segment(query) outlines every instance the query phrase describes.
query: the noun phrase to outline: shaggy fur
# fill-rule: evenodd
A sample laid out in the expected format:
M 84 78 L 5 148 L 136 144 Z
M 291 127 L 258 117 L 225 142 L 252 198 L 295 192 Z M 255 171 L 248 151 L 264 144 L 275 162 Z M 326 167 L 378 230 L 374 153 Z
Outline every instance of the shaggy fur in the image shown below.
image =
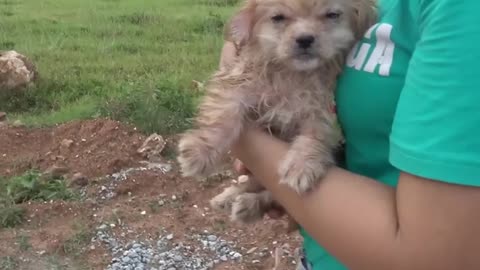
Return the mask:
M 247 0 L 243 8 L 235 14 L 228 26 L 227 38 L 236 45 L 238 56 L 232 64 L 217 71 L 207 85 L 205 97 L 200 105 L 194 128 L 184 133 L 179 143 L 179 162 L 184 176 L 206 177 L 217 170 L 231 147 L 246 126 L 255 125 L 290 143 L 291 147 L 279 169 L 280 181 L 301 194 L 311 190 L 334 162 L 333 153 L 340 139 L 335 116 L 330 110 L 334 96 L 335 82 L 347 54 L 354 44 L 374 22 L 375 14 L 373 0 Z M 211 201 L 213 208 L 231 210 L 233 220 L 248 222 L 258 220 L 273 203 L 271 195 L 252 178 L 244 183 L 230 187 Z

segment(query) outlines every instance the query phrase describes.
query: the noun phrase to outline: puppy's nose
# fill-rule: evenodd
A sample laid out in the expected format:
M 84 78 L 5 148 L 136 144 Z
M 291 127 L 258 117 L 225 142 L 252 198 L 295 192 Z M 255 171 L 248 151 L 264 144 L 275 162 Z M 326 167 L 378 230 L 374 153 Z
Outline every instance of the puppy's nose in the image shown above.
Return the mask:
M 311 35 L 301 35 L 303 36 L 299 36 L 296 40 L 297 43 L 300 48 L 305 49 L 309 48 L 315 40 L 315 37 Z

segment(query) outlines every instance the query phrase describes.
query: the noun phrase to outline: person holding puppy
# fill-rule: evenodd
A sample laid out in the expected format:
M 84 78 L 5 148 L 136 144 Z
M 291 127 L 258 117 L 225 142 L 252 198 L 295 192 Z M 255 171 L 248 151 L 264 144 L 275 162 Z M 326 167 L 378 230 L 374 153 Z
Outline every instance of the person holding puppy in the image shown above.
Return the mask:
M 480 40 L 480 17 L 476 13 L 480 8 L 480 0 L 379 0 L 379 18 L 352 50 L 338 82 L 336 97 L 338 118 L 346 138 L 344 163 L 330 169 L 317 188 L 307 195 L 299 195 L 278 181 L 277 169 L 290 145 L 252 127 L 244 132 L 231 152 L 238 158 L 237 170 L 248 170 L 272 193 L 274 197 L 301 226 L 306 256 L 304 268 L 316 270 L 384 270 L 425 270 L 480 269 L 480 131 L 480 118 L 478 102 L 480 98 L 480 51 L 477 47 Z M 228 63 L 234 56 L 234 47 L 227 42 L 222 52 L 222 63 Z

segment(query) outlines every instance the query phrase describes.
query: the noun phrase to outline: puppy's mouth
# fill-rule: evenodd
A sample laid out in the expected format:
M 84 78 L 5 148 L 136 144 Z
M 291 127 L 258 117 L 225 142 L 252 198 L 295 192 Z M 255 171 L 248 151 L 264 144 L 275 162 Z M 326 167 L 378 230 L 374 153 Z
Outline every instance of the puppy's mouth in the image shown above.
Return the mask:
M 310 51 L 297 51 L 299 52 L 295 52 L 292 56 L 292 61 L 293 65 L 296 70 L 309 70 L 314 69 L 318 67 L 320 63 L 319 55 Z
M 293 57 L 294 59 L 302 61 L 307 61 L 312 60 L 317 58 L 317 57 L 314 53 L 307 51 L 302 51 L 300 52 L 296 52 Z

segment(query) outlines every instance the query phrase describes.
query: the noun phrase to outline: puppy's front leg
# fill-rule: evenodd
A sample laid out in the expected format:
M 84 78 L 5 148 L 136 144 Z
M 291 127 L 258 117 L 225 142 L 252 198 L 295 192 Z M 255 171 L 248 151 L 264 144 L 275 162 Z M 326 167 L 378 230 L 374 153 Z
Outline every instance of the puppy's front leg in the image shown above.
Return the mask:
M 334 163 L 333 154 L 333 143 L 331 126 L 327 124 L 309 121 L 303 127 L 299 136 L 293 142 L 288 152 L 279 169 L 280 178 L 280 182 L 289 186 L 297 192 L 301 194 L 310 191 L 322 177 L 326 174 L 328 167 Z
M 196 119 L 196 124 L 197 128 L 187 131 L 180 140 L 178 145 L 179 153 L 178 160 L 180 164 L 183 177 L 195 176 L 198 177 L 205 177 L 213 173 L 220 162 L 230 148 L 232 143 L 237 140 L 245 124 L 245 117 L 248 107 L 245 94 L 241 91 L 232 91 L 228 89 L 212 89 L 200 106 L 199 114 Z

